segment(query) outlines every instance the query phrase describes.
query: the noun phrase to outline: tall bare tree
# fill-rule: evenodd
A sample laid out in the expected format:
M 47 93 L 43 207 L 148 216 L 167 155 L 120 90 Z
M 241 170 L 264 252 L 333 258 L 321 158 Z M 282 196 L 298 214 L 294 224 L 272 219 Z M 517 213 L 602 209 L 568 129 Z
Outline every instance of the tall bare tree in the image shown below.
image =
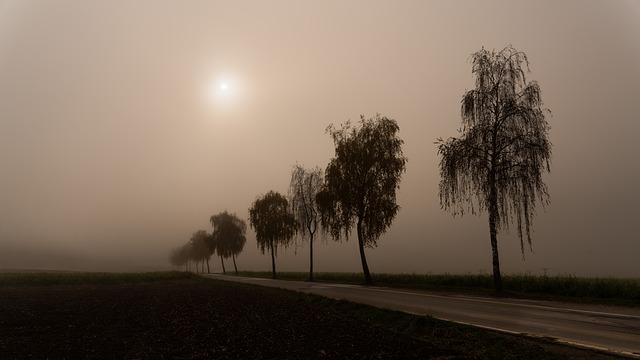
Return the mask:
M 214 228 L 211 239 L 217 252 L 221 259 L 224 274 L 226 274 L 226 269 L 224 265 L 224 258 L 232 257 L 236 276 L 238 273 L 235 257 L 241 253 L 246 242 L 246 225 L 245 221 L 239 218 L 235 213 L 231 214 L 226 211 L 210 217 L 210 222 Z
M 483 49 L 471 55 L 472 73 L 476 79 L 476 87 L 463 95 L 461 110 L 462 126 L 459 137 L 438 140 L 438 153 L 442 157 L 439 165 L 441 180 L 439 186 L 440 205 L 445 209 L 461 215 L 468 209 L 474 214 L 478 211 L 488 211 L 490 239 L 492 254 L 494 287 L 497 292 L 503 291 L 500 271 L 497 234 L 501 227 L 507 228 L 514 216 L 524 259 L 524 237 L 531 249 L 532 243 L 530 231 L 536 203 L 540 201 L 543 207 L 549 203 L 548 189 L 542 179 L 543 172 L 550 172 L 551 143 L 548 139 L 549 126 L 545 118 L 549 111 L 544 109 L 539 85 L 534 81 L 527 82 L 524 71 L 529 69 L 529 63 L 525 54 L 509 46 L 498 52 Z
M 294 217 L 297 223 L 296 232 L 303 241 L 308 239 L 310 252 L 309 269 L 309 281 L 314 281 L 314 274 L 313 270 L 314 266 L 313 249 L 315 235 L 320 227 L 320 217 L 316 202 L 316 197 L 322 188 L 323 182 L 322 170 L 318 167 L 307 169 L 300 165 L 295 165 L 292 170 L 289 191 L 290 206 Z
M 275 258 L 277 254 L 277 250 L 278 246 L 288 247 L 295 233 L 296 223 L 294 216 L 289 210 L 287 198 L 274 191 L 270 191 L 263 196 L 256 199 L 249 210 L 250 220 L 250 225 L 256 232 L 256 238 L 258 247 L 263 255 L 267 250 L 270 252 L 272 261 L 272 278 L 276 278 Z
M 372 282 L 365 254 L 365 247 L 375 247 L 379 238 L 391 224 L 399 209 L 396 200 L 396 194 L 402 174 L 406 168 L 407 158 L 403 156 L 402 147 L 403 141 L 397 135 L 399 127 L 395 120 L 377 114 L 375 118 L 367 119 L 362 116 L 358 127 L 354 127 L 347 121 L 339 130 L 330 125 L 326 130 L 334 140 L 335 148 L 335 156 L 329 163 L 325 172 L 325 184 L 317 199 L 323 225 L 331 234 L 334 239 L 339 239 L 343 234 L 347 240 L 355 224 L 362 266 L 366 285 Z

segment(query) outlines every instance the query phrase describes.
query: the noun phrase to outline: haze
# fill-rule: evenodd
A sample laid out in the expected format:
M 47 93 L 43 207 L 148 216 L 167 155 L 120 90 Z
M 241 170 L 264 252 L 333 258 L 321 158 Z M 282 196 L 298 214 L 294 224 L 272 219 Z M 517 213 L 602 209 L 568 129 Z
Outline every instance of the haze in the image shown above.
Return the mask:
M 640 127 L 637 108 L 640 97 L 640 3 L 636 1 L 277 1 L 101 2 L 99 1 L 0 1 L 0 268 L 103 270 L 168 269 L 168 253 L 199 229 L 212 230 L 208 218 L 226 209 L 246 219 L 252 200 L 272 189 L 286 194 L 293 164 L 325 167 L 333 154 L 333 143 L 325 131 L 326 126 L 380 113 L 398 121 L 408 163 L 397 200 L 402 208 L 391 228 L 367 254 L 371 272 L 462 273 L 491 272 L 487 215 L 454 217 L 439 207 L 436 138 L 454 136 L 460 124 L 461 94 L 475 85 L 468 56 L 482 47 L 499 50 L 510 44 L 528 55 L 531 71 L 527 79 L 539 81 L 545 106 L 551 110 L 552 170 L 546 178 L 552 203 L 534 219 L 533 248 L 522 261 L 516 231 L 499 234 L 502 271 L 508 273 L 640 277 L 639 173 Z M 329 242 L 316 247 L 315 271 L 361 271 L 356 242 Z M 308 247 L 303 244 L 280 253 L 276 264 L 281 271 L 307 271 Z M 252 231 L 237 264 L 241 270 L 269 270 L 270 258 L 258 253 Z M 213 271 L 221 271 L 217 260 L 213 260 Z

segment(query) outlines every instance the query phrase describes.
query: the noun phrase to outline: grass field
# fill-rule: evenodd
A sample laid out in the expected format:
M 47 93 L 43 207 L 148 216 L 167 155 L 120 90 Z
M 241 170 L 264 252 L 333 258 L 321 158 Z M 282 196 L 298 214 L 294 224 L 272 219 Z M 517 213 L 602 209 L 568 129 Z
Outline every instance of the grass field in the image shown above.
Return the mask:
M 608 278 L 586 278 L 569 275 L 557 276 L 503 275 L 503 282 L 504 290 L 508 295 L 544 299 L 555 299 L 635 306 L 640 306 L 640 279 Z M 374 285 L 381 286 L 433 290 L 441 290 L 477 293 L 493 293 L 493 281 L 491 275 L 463 275 L 443 274 L 439 275 L 425 274 L 372 274 Z M 362 274 L 356 273 L 315 273 L 316 281 L 356 284 L 360 284 L 364 281 Z M 278 274 L 278 278 L 292 280 L 307 280 L 309 275 L 302 272 L 283 272 Z M 271 277 L 271 272 L 239 272 L 240 276 L 261 277 Z

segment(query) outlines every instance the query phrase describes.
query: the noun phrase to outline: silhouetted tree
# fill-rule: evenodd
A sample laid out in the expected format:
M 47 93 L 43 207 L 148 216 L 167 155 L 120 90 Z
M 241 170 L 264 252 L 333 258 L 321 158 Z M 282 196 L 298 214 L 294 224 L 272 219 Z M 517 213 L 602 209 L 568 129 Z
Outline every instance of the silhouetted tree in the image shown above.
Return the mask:
M 218 253 L 219 255 L 217 240 L 214 234 L 213 233 L 209 235 L 207 239 L 207 243 L 209 250 L 212 255 L 216 253 Z M 223 272 L 223 274 L 226 274 L 223 258 L 221 257 L 222 266 Z
M 182 257 L 182 250 L 181 252 L 182 247 L 178 247 L 171 250 L 169 257 L 173 269 L 176 270 L 176 269 L 180 270 L 182 266 L 186 265 L 186 257 Z
M 190 261 L 192 260 L 193 254 L 192 247 L 193 249 L 193 245 L 190 240 L 187 243 L 172 250 L 170 256 L 171 263 L 180 268 L 184 267 L 185 272 L 190 270 Z
M 529 69 L 529 63 L 525 54 L 509 46 L 498 52 L 483 49 L 471 55 L 472 72 L 476 79 L 475 89 L 467 91 L 463 96 L 461 108 L 462 127 L 458 138 L 438 139 L 438 152 L 442 157 L 439 165 L 441 180 L 439 186 L 440 205 L 445 209 L 462 216 L 467 208 L 472 212 L 488 210 L 490 238 L 492 253 L 494 288 L 497 292 L 502 291 L 497 238 L 498 229 L 509 226 L 511 218 L 515 215 L 522 254 L 524 258 L 524 233 L 531 248 L 530 229 L 537 199 L 544 206 L 550 202 L 547 187 L 542 180 L 542 173 L 550 171 L 551 144 L 547 138 L 549 129 L 545 116 L 548 110 L 542 108 L 541 91 L 539 85 L 534 81 L 527 82 L 523 68 Z
M 188 242 L 187 243 L 183 245 L 180 249 L 180 254 L 181 256 L 184 260 L 184 267 L 185 271 L 191 271 L 191 252 L 192 254 L 191 248 L 191 244 L 192 243 Z
M 366 120 L 362 115 L 358 127 L 352 127 L 348 120 L 339 130 L 330 125 L 327 129 L 335 143 L 335 156 L 329 163 L 325 172 L 325 185 L 317 197 L 322 222 L 324 227 L 329 230 L 333 238 L 337 240 L 343 235 L 348 239 L 355 223 L 358 240 L 359 250 L 366 284 L 371 284 L 371 277 L 365 255 L 365 247 L 375 248 L 378 239 L 391 224 L 400 207 L 396 203 L 396 191 L 399 187 L 400 178 L 406 167 L 407 158 L 403 156 L 402 149 L 403 142 L 397 135 L 399 128 L 395 120 L 377 114 L 375 118 Z
M 192 256 L 193 260 L 197 263 L 201 261 L 202 263 L 202 272 L 204 272 L 204 263 L 206 259 L 208 273 L 209 271 L 209 261 L 211 254 L 210 248 L 208 242 L 208 238 L 209 236 L 205 230 L 199 230 L 192 234 L 190 241 L 191 245 Z M 196 265 L 196 272 L 198 272 L 198 269 Z
M 314 238 L 320 226 L 320 217 L 316 203 L 316 197 L 322 188 L 323 182 L 323 176 L 320 168 L 306 169 L 300 165 L 295 165 L 292 171 L 289 192 L 290 204 L 293 215 L 296 221 L 296 232 L 302 240 L 309 239 L 310 259 L 309 281 L 314 281 L 313 266 L 313 250 Z
M 238 272 L 235 259 L 242 251 L 246 242 L 246 225 L 245 221 L 240 219 L 235 213 L 231 214 L 226 211 L 210 217 L 210 221 L 214 229 L 212 237 L 217 252 L 221 259 L 223 270 L 223 274 L 227 274 L 224 264 L 224 258 L 232 257 L 236 276 Z
M 271 252 L 272 266 L 272 278 L 276 278 L 275 258 L 277 254 L 277 250 L 278 246 L 287 247 L 295 234 L 296 222 L 294 217 L 289 211 L 287 198 L 278 193 L 270 190 L 266 195 L 257 198 L 254 202 L 249 210 L 250 220 L 250 225 L 256 232 L 256 238 L 258 247 L 263 255 L 267 249 Z

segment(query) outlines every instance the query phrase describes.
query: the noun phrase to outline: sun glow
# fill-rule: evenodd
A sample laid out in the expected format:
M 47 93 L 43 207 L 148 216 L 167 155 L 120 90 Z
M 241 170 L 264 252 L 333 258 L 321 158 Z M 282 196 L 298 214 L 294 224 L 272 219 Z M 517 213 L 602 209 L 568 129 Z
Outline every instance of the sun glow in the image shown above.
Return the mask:
M 237 91 L 238 89 L 237 82 L 232 80 L 227 77 L 222 79 L 219 77 L 213 78 L 215 79 L 210 79 L 208 84 L 206 88 L 206 94 L 210 101 L 214 103 L 223 102 L 229 102 L 233 98 L 237 96 Z
M 209 111 L 217 115 L 234 113 L 239 109 L 238 105 L 240 104 L 244 94 L 242 84 L 237 77 L 228 73 L 224 74 L 218 74 L 206 78 L 203 88 L 203 96 L 205 104 L 209 109 Z
M 212 100 L 221 99 L 224 97 L 229 97 L 231 92 L 231 88 L 228 81 L 222 82 L 218 80 L 212 80 L 208 86 L 208 97 Z

